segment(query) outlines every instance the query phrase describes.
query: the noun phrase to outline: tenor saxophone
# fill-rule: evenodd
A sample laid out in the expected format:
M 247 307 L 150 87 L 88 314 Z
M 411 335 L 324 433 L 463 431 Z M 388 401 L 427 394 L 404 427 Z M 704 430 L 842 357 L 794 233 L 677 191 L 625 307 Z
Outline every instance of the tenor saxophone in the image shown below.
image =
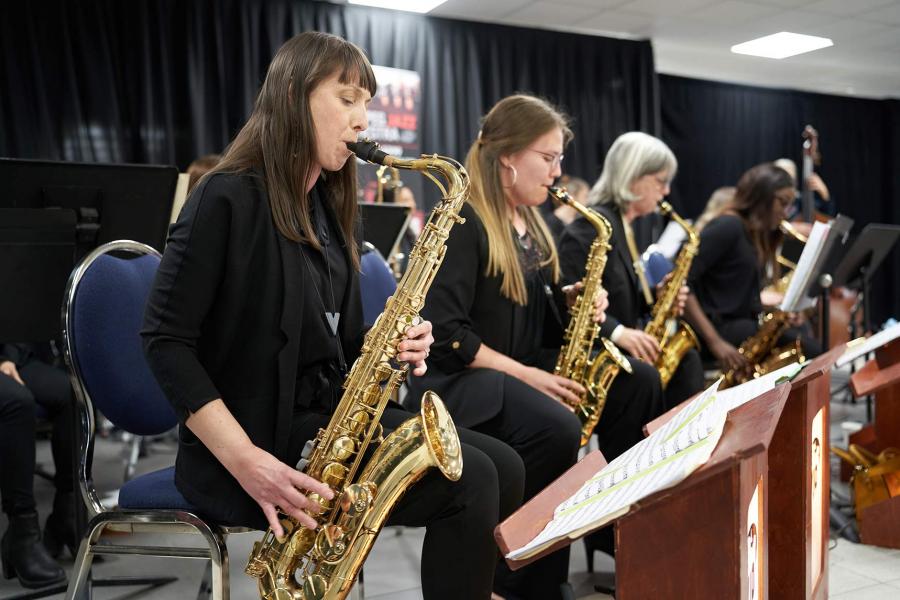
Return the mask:
M 806 361 L 799 339 L 780 347 L 776 347 L 777 341 L 789 325 L 789 313 L 784 311 L 776 310 L 763 315 L 760 320 L 760 327 L 756 333 L 742 343 L 739 350 L 750 366 L 749 370 L 729 370 L 724 373 L 724 378 L 718 389 L 724 389 L 762 376 L 770 372 L 793 363 Z
M 667 201 L 662 200 L 659 205 L 662 214 L 669 214 L 676 223 L 683 228 L 687 235 L 687 239 L 677 257 L 669 280 L 664 289 L 660 292 L 651 312 L 651 319 L 645 327 L 644 332 L 656 339 L 660 349 L 655 365 L 660 375 L 662 386 L 665 389 L 678 367 L 683 357 L 691 348 L 699 346 L 698 339 L 693 329 L 676 315 L 678 294 L 687 279 L 692 261 L 699 251 L 700 239 L 693 227 L 681 218 Z
M 600 325 L 593 320 L 595 298 L 602 290 L 602 275 L 607 261 L 611 228 L 608 222 L 602 215 L 574 200 L 564 188 L 550 187 L 549 191 L 554 201 L 567 204 L 581 214 L 595 229 L 597 234 L 592 243 L 588 255 L 582 293 L 577 297 L 570 311 L 570 320 L 564 335 L 564 341 L 553 373 L 580 383 L 587 390 L 574 409 L 581 423 L 581 445 L 587 444 L 599 420 L 605 405 L 609 388 L 621 369 L 631 374 L 633 368 L 618 348 L 606 338 L 599 336 Z M 592 357 L 595 343 L 599 337 L 601 347 L 597 355 Z
M 320 526 L 315 530 L 303 527 L 290 515 L 278 514 L 285 536 L 277 538 L 270 528 L 262 539 L 255 543 L 245 573 L 258 579 L 259 596 L 266 600 L 340 600 L 346 598 L 381 528 L 398 499 L 433 466 L 439 469 L 449 480 L 458 481 L 463 469 L 460 445 L 455 426 L 441 399 L 429 391 L 423 397 L 420 414 L 407 420 L 382 441 L 380 419 L 387 403 L 407 376 L 408 365 L 396 362 L 397 348 L 408 327 L 420 322 L 419 312 L 446 251 L 445 243 L 453 225 L 464 221 L 458 214 L 467 197 L 468 175 L 457 161 L 436 155 L 422 155 L 419 159 L 405 160 L 389 156 L 368 140 L 347 145 L 359 158 L 378 164 L 419 171 L 433 181 L 442 193 L 442 201 L 436 206 L 411 252 L 407 269 L 378 319 L 366 335 L 361 352 L 345 382 L 343 395 L 327 427 L 306 445 L 299 468 L 312 477 L 329 485 L 336 493 L 330 501 L 314 493 L 307 496 L 323 510 L 314 517 Z M 369 459 L 365 455 L 371 445 L 378 446 Z

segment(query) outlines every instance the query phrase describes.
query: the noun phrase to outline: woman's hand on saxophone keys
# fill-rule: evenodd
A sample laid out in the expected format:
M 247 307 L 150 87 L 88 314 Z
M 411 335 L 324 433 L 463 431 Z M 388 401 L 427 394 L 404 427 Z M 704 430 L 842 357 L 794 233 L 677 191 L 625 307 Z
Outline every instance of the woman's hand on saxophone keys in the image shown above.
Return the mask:
M 738 349 L 720 337 L 719 339 L 709 344 L 709 350 L 718 361 L 723 370 L 745 371 L 749 369 L 749 365 L 744 355 L 740 353 Z
M 608 307 L 609 303 L 608 298 L 608 293 L 605 289 L 601 289 L 594 301 L 594 313 L 593 318 L 594 322 L 601 323 L 605 321 L 606 317 L 605 311 Z M 570 308 L 574 306 L 577 296 L 583 292 L 583 283 L 580 281 L 573 284 L 562 287 L 562 290 L 566 297 L 567 306 Z
M 637 329 L 623 327 L 622 332 L 617 336 L 615 344 L 627 351 L 630 355 L 640 360 L 653 364 L 656 360 L 659 354 L 659 346 L 657 340 L 652 336 L 641 330 Z
M 325 484 L 283 463 L 265 450 L 254 446 L 253 450 L 246 453 L 237 469 L 232 469 L 232 473 L 242 487 L 260 506 L 274 534 L 280 538 L 285 534 L 278 518 L 278 510 L 297 519 L 301 525 L 310 529 L 316 529 L 318 524 L 309 513 L 317 514 L 321 510 L 318 504 L 307 497 L 306 493 L 315 493 L 327 499 L 334 498 L 334 492 Z
M 414 376 L 421 376 L 425 374 L 427 370 L 427 366 L 425 361 L 430 352 L 430 348 L 434 341 L 432 334 L 432 323 L 429 321 L 423 321 L 417 325 L 409 327 L 406 331 L 406 337 L 398 346 L 398 351 L 397 360 L 404 362 L 408 362 L 412 368 Z
M 675 307 L 675 312 L 676 316 L 681 316 L 684 314 L 685 304 L 690 293 L 689 286 L 683 285 L 679 290 L 676 300 Z M 657 298 L 665 289 L 672 277 L 672 273 L 670 272 L 664 276 L 664 278 L 656 285 L 656 292 Z
M 542 392 L 571 411 L 574 411 L 573 407 L 580 404 L 586 391 L 583 386 L 574 381 L 548 372 L 536 367 L 525 366 L 516 376 L 530 386 Z

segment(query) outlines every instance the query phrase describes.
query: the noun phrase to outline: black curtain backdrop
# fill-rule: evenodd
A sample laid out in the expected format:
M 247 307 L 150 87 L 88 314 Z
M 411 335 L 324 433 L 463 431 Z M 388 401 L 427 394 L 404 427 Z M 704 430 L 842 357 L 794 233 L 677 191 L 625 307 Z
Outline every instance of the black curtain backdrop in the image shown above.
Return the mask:
M 652 50 L 649 43 L 424 17 L 414 14 L 324 3 L 281 0 L 156 0 L 45 1 L 9 3 L 0 10 L 0 40 L 3 56 L 0 66 L 0 156 L 88 161 L 173 164 L 183 169 L 197 156 L 222 150 L 248 116 L 268 64 L 278 47 L 291 36 L 310 29 L 335 33 L 361 46 L 375 64 L 417 71 L 422 78 L 421 149 L 463 159 L 478 130 L 480 116 L 501 97 L 517 91 L 536 93 L 560 105 L 575 118 L 576 139 L 566 152 L 565 170 L 592 180 L 597 175 L 605 150 L 617 135 L 631 129 L 658 132 L 658 102 Z
M 679 171 L 672 192 L 673 203 L 685 216 L 694 217 L 701 213 L 711 193 L 719 186 L 734 185 L 741 174 L 755 164 L 785 156 L 802 165 L 802 132 L 806 124 L 811 124 L 819 131 L 822 162 L 817 171 L 828 186 L 839 211 L 855 220 L 854 234 L 870 222 L 900 224 L 900 157 L 900 101 L 863 99 L 736 85 L 659 75 L 663 137 L 679 159 Z M 900 248 L 896 248 L 878 275 L 873 295 L 873 325 L 891 316 L 900 317 Z

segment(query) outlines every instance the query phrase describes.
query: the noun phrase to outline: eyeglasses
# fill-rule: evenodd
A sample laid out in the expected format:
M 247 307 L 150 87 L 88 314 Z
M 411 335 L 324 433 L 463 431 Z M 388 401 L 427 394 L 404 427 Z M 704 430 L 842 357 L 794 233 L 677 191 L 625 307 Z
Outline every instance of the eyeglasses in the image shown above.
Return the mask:
M 537 153 L 543 156 L 551 168 L 557 166 L 561 166 L 564 159 L 564 154 L 554 154 L 530 148 L 527 148 L 527 150 Z

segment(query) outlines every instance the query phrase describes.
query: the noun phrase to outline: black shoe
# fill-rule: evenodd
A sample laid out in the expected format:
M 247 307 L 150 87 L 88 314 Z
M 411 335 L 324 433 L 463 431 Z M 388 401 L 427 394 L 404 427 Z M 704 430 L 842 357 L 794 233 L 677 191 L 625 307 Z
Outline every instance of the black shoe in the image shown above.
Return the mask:
M 38 588 L 63 583 L 66 579 L 65 571 L 51 557 L 41 542 L 41 533 L 36 511 L 24 514 L 10 517 L 9 526 L 0 543 L 0 561 L 4 578 L 9 579 L 17 577 L 24 588 Z
M 54 499 L 54 506 L 53 511 L 47 519 L 44 532 L 44 544 L 53 558 L 59 558 L 62 554 L 64 548 L 68 548 L 73 558 L 76 557 L 80 539 L 77 530 L 75 519 L 74 492 L 57 493 Z

